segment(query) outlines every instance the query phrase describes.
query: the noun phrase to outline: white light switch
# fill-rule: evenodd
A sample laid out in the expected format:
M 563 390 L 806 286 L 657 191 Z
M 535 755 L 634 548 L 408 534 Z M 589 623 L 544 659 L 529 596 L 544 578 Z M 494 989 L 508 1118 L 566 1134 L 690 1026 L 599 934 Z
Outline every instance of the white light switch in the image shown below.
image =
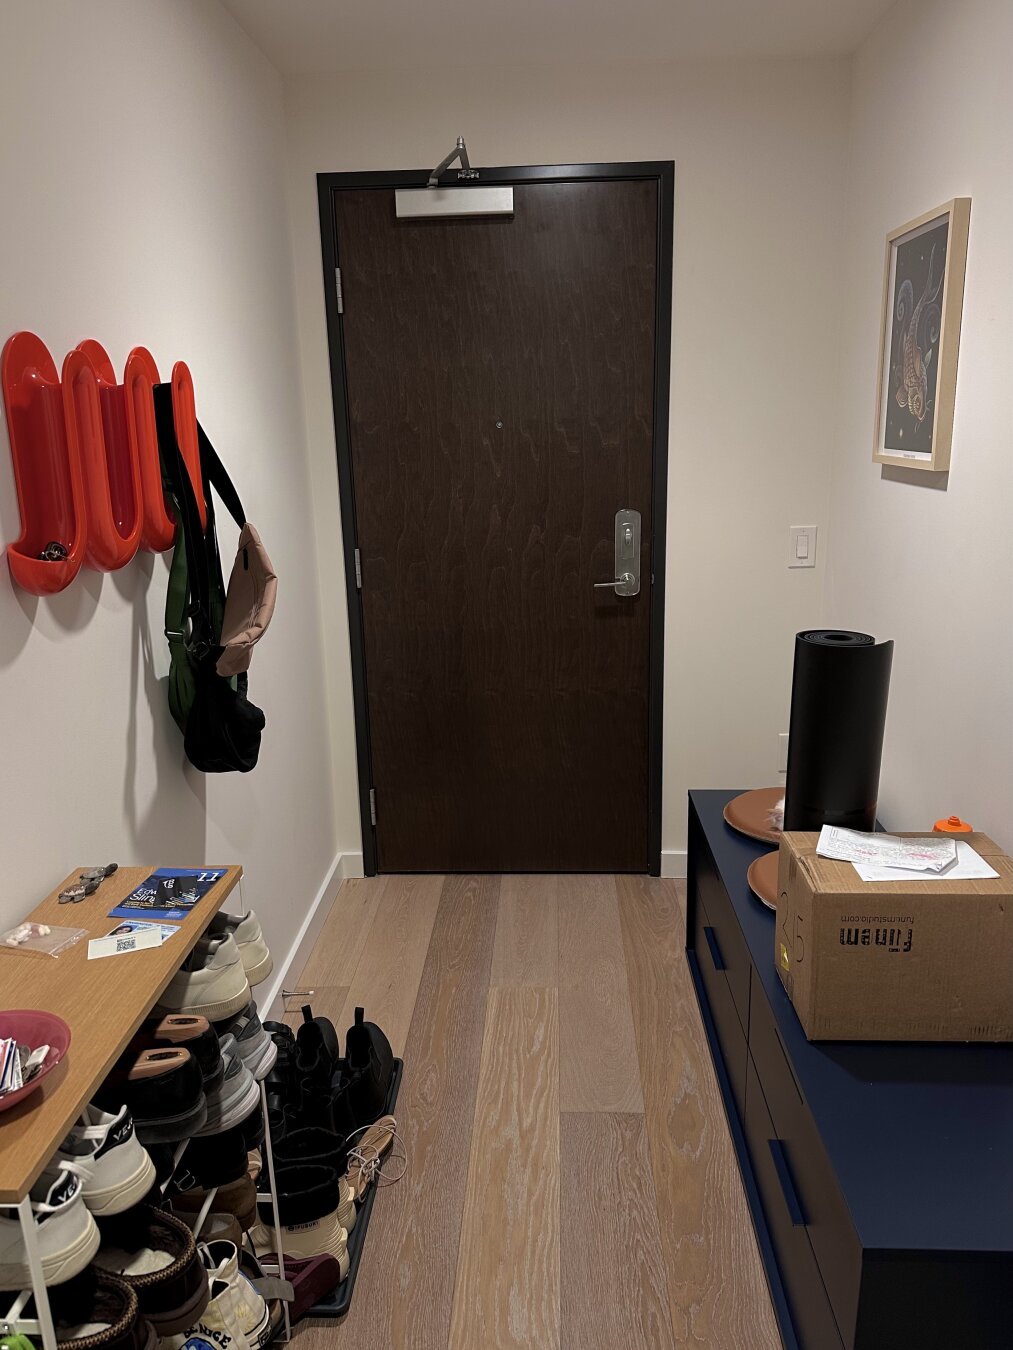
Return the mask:
M 789 527 L 789 568 L 804 567 L 815 567 L 816 558 L 817 526 L 805 526 L 803 527 Z

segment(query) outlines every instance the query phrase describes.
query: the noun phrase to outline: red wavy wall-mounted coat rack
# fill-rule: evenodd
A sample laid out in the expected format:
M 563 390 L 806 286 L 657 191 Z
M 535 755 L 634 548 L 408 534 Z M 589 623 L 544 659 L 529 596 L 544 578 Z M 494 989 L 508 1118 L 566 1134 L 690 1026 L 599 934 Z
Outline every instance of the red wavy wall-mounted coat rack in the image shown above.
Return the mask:
M 207 528 L 207 516 L 200 469 L 200 457 L 194 389 L 190 370 L 184 361 L 177 361 L 172 369 L 172 394 L 173 418 L 177 441 L 193 485 L 202 528 Z
M 175 523 L 164 498 L 154 413 L 153 387 L 161 382 L 156 364 L 150 352 L 145 347 L 134 347 L 127 358 L 124 377 L 125 400 L 127 412 L 127 427 L 131 450 L 138 463 L 141 482 L 142 514 L 142 544 L 148 551 L 161 552 L 172 546 L 175 534 Z
M 142 520 L 140 475 L 136 459 L 130 452 L 122 386 L 117 384 L 109 357 L 97 342 L 87 340 L 66 356 L 62 375 L 67 438 L 80 460 L 87 524 L 87 564 L 100 571 L 116 571 L 132 559 L 140 543 Z
M 0 369 L 22 526 L 20 538 L 7 547 L 7 555 L 12 577 L 23 588 L 38 595 L 53 594 L 65 588 L 78 573 L 86 555 L 86 526 L 80 464 L 66 437 L 62 389 L 54 361 L 42 341 L 33 333 L 19 332 L 9 339 L 0 358 Z
M 154 415 L 153 389 L 160 381 L 156 363 L 147 348 L 135 347 L 127 359 L 123 382 L 118 384 L 109 355 L 97 341 L 86 339 L 65 357 L 61 379 L 48 349 L 36 335 L 22 331 L 9 338 L 0 357 L 0 370 L 22 525 L 21 537 L 6 549 L 12 577 L 22 588 L 39 595 L 54 594 L 69 585 L 83 564 L 107 572 L 128 564 L 140 546 L 158 553 L 174 545 L 175 525 L 164 498 Z M 176 436 L 193 483 L 202 523 L 206 527 L 193 382 L 186 363 L 176 362 L 171 381 Z

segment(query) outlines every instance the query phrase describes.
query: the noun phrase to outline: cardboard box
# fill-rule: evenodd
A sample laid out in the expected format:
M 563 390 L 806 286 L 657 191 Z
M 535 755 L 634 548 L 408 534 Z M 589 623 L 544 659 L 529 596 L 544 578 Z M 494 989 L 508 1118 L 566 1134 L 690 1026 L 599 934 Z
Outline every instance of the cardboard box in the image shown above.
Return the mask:
M 850 864 L 816 856 L 817 833 L 789 832 L 781 836 L 774 962 L 809 1040 L 1013 1041 L 1013 863 L 991 839 L 980 833 L 961 836 L 1000 874 L 996 879 L 865 883 Z

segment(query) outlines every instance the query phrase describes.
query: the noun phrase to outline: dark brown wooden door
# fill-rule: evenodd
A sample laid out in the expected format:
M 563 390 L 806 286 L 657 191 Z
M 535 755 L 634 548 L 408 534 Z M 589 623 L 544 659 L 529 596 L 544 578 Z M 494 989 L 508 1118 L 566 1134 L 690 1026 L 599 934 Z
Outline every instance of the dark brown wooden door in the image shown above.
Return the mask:
M 658 205 L 656 181 L 533 182 L 515 186 L 513 218 L 398 221 L 393 189 L 345 189 L 334 193 L 336 240 L 344 293 L 343 340 L 361 596 L 377 863 L 380 871 L 648 870 L 648 714 L 651 580 L 652 468 Z M 642 512 L 640 595 L 626 600 L 592 586 L 614 575 L 614 514 L 624 506 Z

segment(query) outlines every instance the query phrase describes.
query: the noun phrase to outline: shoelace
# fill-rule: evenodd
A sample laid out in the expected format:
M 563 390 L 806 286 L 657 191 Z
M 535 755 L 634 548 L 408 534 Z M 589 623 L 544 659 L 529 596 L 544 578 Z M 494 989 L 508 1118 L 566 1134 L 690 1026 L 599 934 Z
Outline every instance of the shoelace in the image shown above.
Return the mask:
M 79 1164 L 61 1159 L 58 1164 L 58 1173 L 57 1177 L 47 1190 L 47 1195 L 52 1193 L 52 1188 L 64 1173 L 70 1173 L 77 1179 L 78 1185 L 76 1193 L 80 1193 L 84 1183 L 88 1178 L 88 1172 Z M 49 1204 L 48 1200 L 32 1201 L 32 1209 L 37 1213 L 46 1213 L 53 1212 L 54 1207 Z
M 69 1160 L 61 1159 L 58 1165 L 60 1171 L 72 1173 L 76 1177 L 83 1182 L 88 1176 L 87 1170 L 81 1165 L 73 1161 Z
M 389 1153 L 390 1158 L 403 1164 L 395 1176 L 383 1171 L 384 1160 L 375 1146 L 369 1145 L 362 1145 L 351 1148 L 348 1153 L 349 1163 L 355 1165 L 363 1179 L 364 1189 L 374 1183 L 377 1187 L 393 1185 L 400 1181 L 408 1171 L 409 1161 L 407 1146 L 397 1131 L 397 1126 L 395 1121 Z M 364 1133 L 373 1126 L 365 1126 L 353 1131 L 348 1137 Z

